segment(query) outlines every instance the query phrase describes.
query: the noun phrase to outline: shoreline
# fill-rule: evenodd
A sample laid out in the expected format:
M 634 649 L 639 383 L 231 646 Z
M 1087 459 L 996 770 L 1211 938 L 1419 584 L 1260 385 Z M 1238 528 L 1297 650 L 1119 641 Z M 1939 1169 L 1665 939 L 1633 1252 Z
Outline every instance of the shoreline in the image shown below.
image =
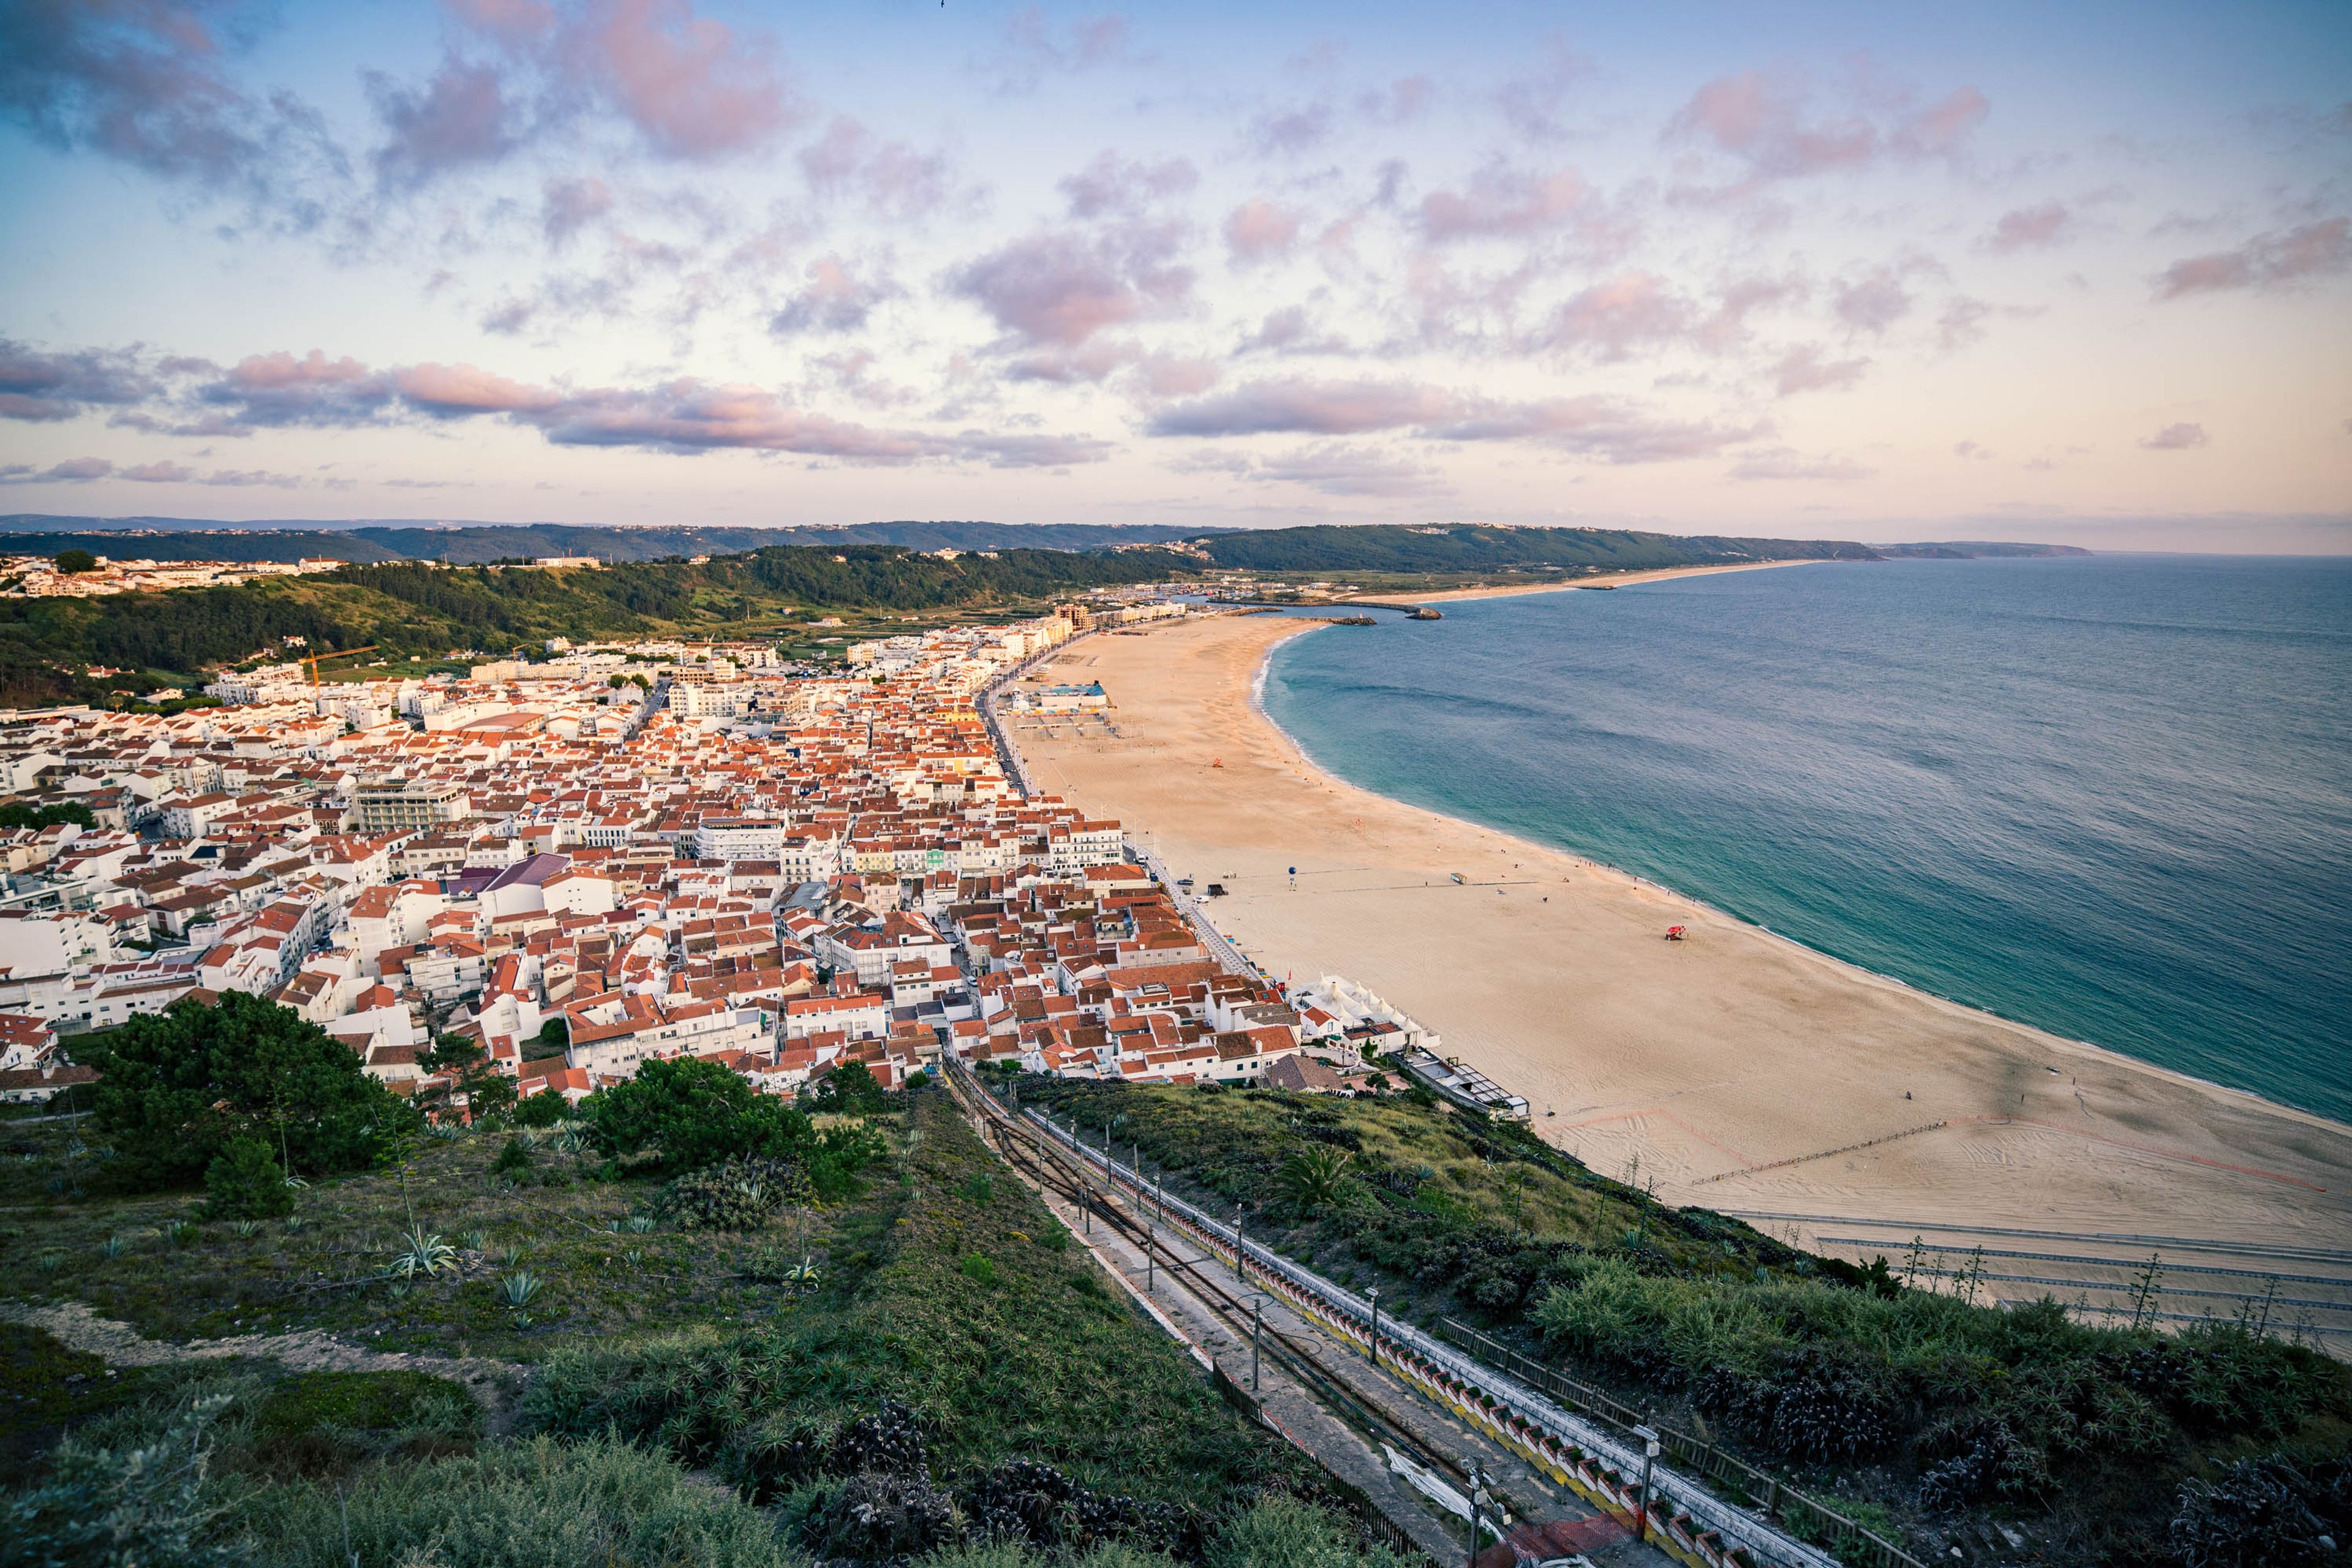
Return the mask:
M 2257 1240 L 2352 1236 L 2352 1127 L 1932 994 L 1588 857 L 1360 789 L 1321 768 L 1263 710 L 1261 679 L 1274 647 L 1321 623 L 1221 616 L 1072 655 L 1113 691 L 1119 735 L 1024 731 L 1015 740 L 1041 780 L 1097 814 L 1121 817 L 1174 868 L 1227 881 L 1236 896 L 1210 905 L 1215 922 L 1272 974 L 1339 973 L 1383 994 L 1444 1037 L 1444 1047 L 1530 1100 L 1536 1130 L 1603 1173 L 1631 1175 L 1669 1201 L 1817 1217 L 1800 1230 L 1905 1219 L 1959 1230 L 2009 1226 Z M 1450 593 L 1452 599 L 1579 589 L 1549 584 Z M 1482 862 L 1495 880 L 1469 889 L 1440 884 Z M 1689 924 L 1691 941 L 1657 942 L 1666 921 Z
M 2312 1121 L 2316 1126 L 2352 1137 L 2352 1124 L 2236 1086 L 2201 1078 L 2097 1042 L 2063 1035 L 2040 1025 L 1937 992 L 1812 945 L 1697 895 L 1586 855 L 1580 850 L 1538 839 L 1470 817 L 1386 795 L 1344 778 L 1316 761 L 1297 738 L 1274 719 L 1264 704 L 1264 688 L 1276 651 L 1296 637 L 1329 628 L 1323 623 L 1307 622 L 1297 631 L 1268 643 L 1252 678 L 1249 704 L 1254 714 L 1283 741 L 1298 762 L 1329 784 L 1379 796 L 1396 805 L 1438 816 L 1468 829 L 1500 836 L 1538 852 L 1571 858 L 1593 872 L 1701 909 L 1789 947 L 1808 959 L 1833 965 L 1864 982 L 1887 985 L 1994 1025 L 2022 1031 L 2040 1044 L 2093 1052 L 2202 1091 L 2240 1098 L 2264 1110 Z

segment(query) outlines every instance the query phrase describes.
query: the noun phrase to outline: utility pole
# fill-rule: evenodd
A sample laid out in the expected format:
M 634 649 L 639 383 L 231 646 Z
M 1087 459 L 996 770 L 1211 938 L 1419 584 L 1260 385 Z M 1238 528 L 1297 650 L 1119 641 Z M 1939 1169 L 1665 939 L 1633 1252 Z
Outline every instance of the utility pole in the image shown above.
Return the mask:
M 1252 1301 L 1252 1358 L 1251 1388 L 1254 1394 L 1257 1393 L 1259 1385 L 1259 1367 L 1262 1308 L 1265 1299 L 1262 1295 L 1254 1295 Z
M 1470 1468 L 1470 1484 L 1471 1527 L 1470 1533 L 1469 1568 L 1475 1568 L 1476 1561 L 1483 1540 L 1483 1509 L 1485 1479 L 1482 1468 L 1475 1460 Z
M 1367 1295 L 1370 1304 L 1370 1330 L 1368 1341 L 1370 1363 L 1377 1368 L 1379 1364 L 1378 1343 L 1379 1320 L 1379 1289 L 1377 1286 L 1367 1287 Z
M 1235 1270 L 1237 1283 L 1246 1283 L 1244 1271 L 1244 1210 L 1243 1205 L 1236 1204 L 1236 1218 L 1234 1226 Z
M 1646 1541 L 1648 1514 L 1654 1463 L 1661 1449 L 1659 1436 L 1655 1430 L 1644 1425 L 1633 1427 L 1633 1434 L 1644 1441 L 1644 1451 L 1639 1489 L 1634 1539 L 1637 1542 Z

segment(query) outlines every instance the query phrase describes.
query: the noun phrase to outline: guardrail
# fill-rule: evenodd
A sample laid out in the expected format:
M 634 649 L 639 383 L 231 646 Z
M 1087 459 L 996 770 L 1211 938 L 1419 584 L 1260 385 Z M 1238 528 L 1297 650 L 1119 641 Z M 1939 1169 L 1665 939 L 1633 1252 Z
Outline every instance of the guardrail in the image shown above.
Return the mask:
M 1496 1367 L 1471 1349 L 1375 1313 L 1372 1302 L 1248 1238 L 1244 1229 L 1158 1189 L 1111 1156 L 1033 1109 L 1025 1113 L 1032 1125 L 1103 1173 L 1108 1184 L 1130 1192 L 1157 1216 L 1334 1335 L 1376 1356 L 1394 1373 L 1596 1506 L 1642 1523 L 1646 1540 L 1696 1568 L 1836 1568 L 1839 1558 L 1798 1538 L 1800 1530 L 1834 1541 L 1846 1560 L 1879 1568 L 1926 1568 L 1918 1560 L 1846 1518 L 1728 1455 L 1677 1431 L 1659 1431 L 1662 1463 L 1650 1464 L 1647 1507 L 1639 1486 L 1646 1456 L 1628 1429 L 1640 1424 L 1638 1414 L 1474 1331 L 1451 1326 L 1507 1361 Z M 1764 1510 L 1760 1514 L 1716 1497 L 1678 1467 L 1687 1467 L 1746 1491 Z

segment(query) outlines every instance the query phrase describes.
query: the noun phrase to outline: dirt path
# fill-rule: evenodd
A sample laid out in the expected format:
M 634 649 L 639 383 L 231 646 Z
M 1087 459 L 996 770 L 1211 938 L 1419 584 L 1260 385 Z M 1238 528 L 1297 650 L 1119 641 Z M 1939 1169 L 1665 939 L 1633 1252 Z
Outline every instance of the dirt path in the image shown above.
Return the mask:
M 492 1436 L 503 1435 L 512 1425 L 514 1397 L 530 1371 L 522 1364 L 487 1357 L 449 1357 L 371 1350 L 318 1330 L 275 1334 L 251 1334 L 180 1343 L 149 1339 L 126 1323 L 100 1317 L 82 1302 L 44 1304 L 0 1300 L 0 1318 L 43 1331 L 73 1350 L 94 1354 L 117 1366 L 151 1366 L 214 1359 L 249 1358 L 274 1360 L 292 1371 L 420 1372 L 458 1382 L 484 1406 Z

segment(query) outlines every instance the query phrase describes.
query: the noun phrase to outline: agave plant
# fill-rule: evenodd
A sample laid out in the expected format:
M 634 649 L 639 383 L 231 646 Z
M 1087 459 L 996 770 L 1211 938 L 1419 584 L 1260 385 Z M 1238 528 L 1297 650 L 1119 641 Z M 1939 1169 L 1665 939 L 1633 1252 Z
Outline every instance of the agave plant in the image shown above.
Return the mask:
M 39 1268 L 45 1273 L 54 1273 L 62 1264 L 63 1258 L 61 1254 L 54 1250 L 42 1252 L 37 1261 Z
M 425 1131 L 428 1136 L 441 1142 L 455 1142 L 462 1135 L 463 1130 L 457 1123 L 435 1121 L 427 1124 Z
M 1340 1204 L 1349 1194 L 1350 1153 L 1325 1144 L 1296 1152 L 1285 1160 L 1276 1175 L 1276 1184 L 1286 1199 L 1301 1211 L 1309 1212 Z
M 164 1236 L 173 1247 L 184 1247 L 193 1243 L 198 1237 L 198 1227 L 194 1222 L 183 1219 L 174 1221 L 165 1227 Z
M 285 1229 L 289 1232 L 297 1232 L 302 1229 L 307 1223 L 304 1217 L 299 1214 L 287 1215 L 283 1222 Z
M 651 1233 L 656 1227 L 656 1222 L 650 1215 L 639 1213 L 629 1215 L 624 1225 L 628 1233 L 639 1235 Z
M 587 1148 L 587 1140 L 577 1124 L 562 1124 L 551 1140 L 551 1146 L 558 1152 L 567 1153 L 579 1153 Z
M 127 1244 L 123 1237 L 119 1233 L 110 1234 L 100 1245 L 101 1256 L 109 1260 L 119 1258 L 126 1248 Z
M 641 1271 L 644 1265 L 644 1255 L 641 1248 L 629 1248 L 623 1255 L 624 1263 L 633 1271 Z
M 478 1228 L 470 1228 L 460 1234 L 460 1243 L 464 1249 L 478 1253 L 487 1250 L 488 1239 L 485 1232 Z
M 231 1227 L 236 1236 L 242 1239 L 249 1239 L 259 1231 L 259 1221 L 249 1218 L 246 1218 L 234 1221 Z
M 386 1269 L 386 1274 L 407 1281 L 422 1275 L 429 1278 L 457 1267 L 456 1250 L 443 1240 L 439 1235 L 425 1233 L 420 1226 L 413 1228 L 402 1237 Z
M 508 1308 L 519 1310 L 529 1306 L 542 1289 L 542 1281 L 527 1270 L 520 1270 L 501 1276 L 499 1285 L 501 1297 Z
M 822 1282 L 823 1269 L 814 1264 L 811 1255 L 804 1253 L 799 1263 L 787 1267 L 783 1271 L 783 1278 L 786 1282 L 803 1288 L 813 1288 Z
M 524 1249 L 518 1244 L 509 1243 L 499 1250 L 499 1260 L 503 1268 L 510 1271 L 518 1268 L 525 1255 Z

